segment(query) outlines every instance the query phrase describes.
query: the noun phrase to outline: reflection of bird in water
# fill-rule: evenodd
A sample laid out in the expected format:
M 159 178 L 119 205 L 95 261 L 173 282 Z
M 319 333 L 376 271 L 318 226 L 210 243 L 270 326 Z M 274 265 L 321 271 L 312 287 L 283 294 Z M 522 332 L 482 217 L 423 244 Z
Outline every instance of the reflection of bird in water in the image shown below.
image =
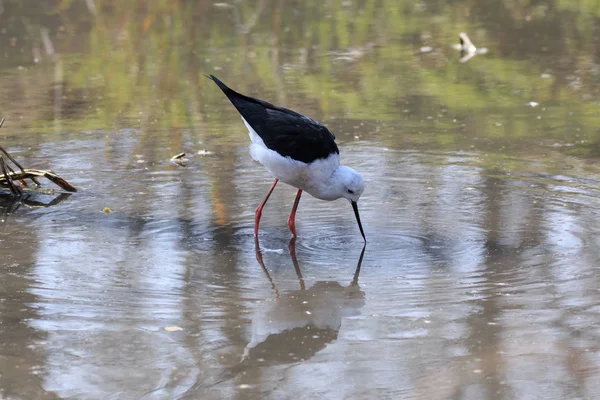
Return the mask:
M 257 310 L 252 322 L 252 339 L 245 348 L 244 353 L 240 362 L 226 369 L 225 373 L 217 380 L 207 385 L 196 384 L 192 391 L 214 386 L 239 376 L 250 377 L 246 372 L 257 371 L 256 367 L 286 364 L 304 361 L 310 358 L 337 338 L 343 317 L 358 315 L 360 309 L 364 304 L 364 292 L 358 287 L 358 279 L 365 250 L 365 246 L 362 249 L 352 281 L 347 287 L 337 282 L 327 281 L 317 282 L 307 290 L 295 253 L 295 238 L 292 238 L 288 247 L 298 278 L 300 289 L 282 294 L 278 290 L 264 263 L 258 240 L 255 239 L 256 258 L 270 283 L 275 296 L 270 304 Z
M 295 253 L 295 238 L 291 239 L 288 249 L 297 273 L 300 289 L 280 295 L 263 261 L 260 249 L 256 245 L 256 258 L 270 282 L 275 294 L 275 299 L 266 307 L 258 310 L 252 320 L 252 338 L 245 349 L 241 364 L 245 366 L 282 364 L 305 360 L 313 356 L 337 338 L 338 332 L 341 326 L 342 318 L 359 314 L 359 310 L 364 304 L 364 292 L 358 287 L 358 279 L 365 248 L 361 252 L 352 282 L 346 287 L 338 282 L 320 281 L 306 289 L 299 265 Z

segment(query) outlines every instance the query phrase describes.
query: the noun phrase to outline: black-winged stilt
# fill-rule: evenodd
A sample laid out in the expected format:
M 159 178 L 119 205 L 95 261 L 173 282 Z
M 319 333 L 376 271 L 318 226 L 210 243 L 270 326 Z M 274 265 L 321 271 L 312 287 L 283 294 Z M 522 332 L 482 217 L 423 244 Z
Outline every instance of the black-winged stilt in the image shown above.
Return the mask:
M 238 111 L 249 132 L 251 141 L 250 152 L 253 159 L 259 161 L 275 178 L 264 199 L 256 209 L 255 216 L 254 234 L 258 237 L 258 230 L 263 208 L 279 180 L 299 189 L 288 221 L 288 228 L 296 237 L 295 216 L 302 190 L 319 199 L 330 201 L 342 198 L 349 200 L 353 208 L 362 237 L 366 241 L 359 214 L 357 203 L 364 189 L 364 184 L 361 175 L 353 169 L 346 166 L 340 166 L 339 151 L 335 141 L 335 137 L 326 127 L 310 118 L 288 109 L 276 106 L 264 101 L 241 94 L 231 89 L 213 75 L 207 76 L 214 81 L 225 94 Z

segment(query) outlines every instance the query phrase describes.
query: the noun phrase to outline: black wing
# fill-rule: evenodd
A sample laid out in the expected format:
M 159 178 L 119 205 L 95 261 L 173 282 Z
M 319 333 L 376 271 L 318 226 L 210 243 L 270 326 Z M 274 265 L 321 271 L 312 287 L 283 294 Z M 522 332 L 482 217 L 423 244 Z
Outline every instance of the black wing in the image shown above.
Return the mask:
M 209 78 L 213 80 L 225 94 L 241 115 L 262 139 L 267 147 L 285 157 L 287 156 L 302 162 L 309 163 L 318 159 L 325 158 L 332 154 L 340 154 L 335 141 L 335 136 L 323 125 L 305 116 L 291 110 L 279 107 L 262 100 L 243 95 L 231 89 L 214 76 L 210 74 Z

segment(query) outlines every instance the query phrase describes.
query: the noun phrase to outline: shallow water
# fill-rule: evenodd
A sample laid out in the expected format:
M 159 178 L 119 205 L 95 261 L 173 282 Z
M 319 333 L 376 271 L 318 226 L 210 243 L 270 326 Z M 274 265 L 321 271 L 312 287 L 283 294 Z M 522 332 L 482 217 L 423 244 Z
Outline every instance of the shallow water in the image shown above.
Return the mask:
M 598 146 L 595 57 L 586 50 L 599 39 L 584 33 L 598 21 L 593 12 L 560 3 L 525 8 L 508 2 L 475 7 L 475 3 L 334 2 L 332 6 L 275 2 L 217 2 L 98 3 L 93 11 L 80 3 L 33 12 L 8 1 L 2 15 L 0 101 L 6 122 L 0 130 L 0 143 L 27 167 L 52 169 L 81 190 L 46 208 L 54 196 L 38 195 L 19 201 L 0 197 L 0 394 L 7 398 L 155 399 L 172 398 L 343 398 L 592 399 L 600 390 L 600 206 L 600 174 Z M 264 211 L 258 247 L 252 234 L 254 209 L 272 182 L 266 171 L 248 156 L 245 128 L 231 105 L 202 73 L 214 73 L 233 87 L 323 120 L 337 135 L 343 162 L 360 171 L 368 185 L 358 205 L 368 241 L 365 249 L 350 206 L 345 201 L 323 202 L 304 195 L 297 216 L 298 239 L 291 243 L 286 221 L 296 190 L 279 184 Z M 490 51 L 461 64 L 453 48 L 459 25 Z M 186 151 L 184 167 L 171 162 L 171 156 Z

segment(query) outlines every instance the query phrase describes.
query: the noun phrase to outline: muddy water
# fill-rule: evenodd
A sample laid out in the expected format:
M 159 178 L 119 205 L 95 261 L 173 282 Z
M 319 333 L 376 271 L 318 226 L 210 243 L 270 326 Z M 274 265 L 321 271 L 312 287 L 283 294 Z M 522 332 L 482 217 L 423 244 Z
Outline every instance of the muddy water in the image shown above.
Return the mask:
M 2 15 L 0 101 L 7 123 L 0 130 L 0 143 L 26 166 L 53 169 L 81 190 L 52 204 L 53 196 L 35 195 L 21 200 L 0 197 L 0 394 L 5 398 L 160 399 L 426 398 L 430 399 L 595 398 L 600 390 L 600 241 L 600 173 L 598 148 L 595 57 L 587 51 L 598 39 L 586 33 L 597 20 L 593 12 L 553 3 L 541 8 L 477 7 L 466 1 L 442 7 L 437 3 L 337 2 L 332 6 L 263 1 L 226 4 L 179 2 L 75 5 L 33 11 L 8 2 Z M 291 242 L 286 221 L 296 190 L 280 184 L 265 208 L 258 245 L 252 235 L 254 209 L 272 182 L 266 171 L 249 157 L 245 129 L 231 105 L 201 74 L 209 72 L 242 91 L 298 110 L 325 122 L 337 135 L 343 162 L 360 171 L 368 185 L 359 203 L 368 244 L 364 247 L 349 204 L 302 197 L 297 217 L 298 240 Z M 462 63 L 453 47 L 458 23 L 489 51 Z M 182 166 L 169 161 L 178 152 L 187 152 Z

